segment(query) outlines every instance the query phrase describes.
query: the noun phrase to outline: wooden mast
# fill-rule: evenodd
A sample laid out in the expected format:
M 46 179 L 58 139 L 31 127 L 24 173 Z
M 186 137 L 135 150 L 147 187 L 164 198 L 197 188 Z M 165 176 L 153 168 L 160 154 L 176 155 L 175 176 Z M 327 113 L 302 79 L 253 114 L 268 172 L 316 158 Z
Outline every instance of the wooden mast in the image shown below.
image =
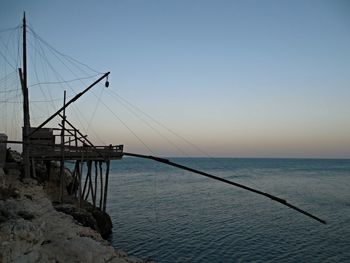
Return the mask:
M 23 63 L 22 68 L 23 66 L 23 72 L 19 68 L 19 73 L 21 81 L 22 90 L 23 96 L 23 117 L 24 121 L 23 122 L 22 139 L 24 143 L 23 146 L 24 174 L 26 178 L 30 176 L 30 171 L 29 148 L 29 137 L 28 137 L 30 125 L 29 101 L 29 99 L 27 81 L 27 62 L 26 39 L 26 19 L 25 14 L 24 12 L 23 21 Z

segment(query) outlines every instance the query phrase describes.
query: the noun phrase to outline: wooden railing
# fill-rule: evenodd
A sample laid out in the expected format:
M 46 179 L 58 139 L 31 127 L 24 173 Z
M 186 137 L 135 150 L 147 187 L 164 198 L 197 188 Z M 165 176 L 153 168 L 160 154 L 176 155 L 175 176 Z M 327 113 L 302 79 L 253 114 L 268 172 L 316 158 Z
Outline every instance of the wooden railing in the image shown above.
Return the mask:
M 81 146 L 74 146 L 64 145 L 63 148 L 61 144 L 47 145 L 38 145 L 32 144 L 29 148 L 29 153 L 31 158 L 39 159 L 44 160 L 61 160 L 63 155 L 65 160 L 97 160 L 120 159 L 123 154 L 123 145 L 109 146 L 89 146 L 85 145 Z

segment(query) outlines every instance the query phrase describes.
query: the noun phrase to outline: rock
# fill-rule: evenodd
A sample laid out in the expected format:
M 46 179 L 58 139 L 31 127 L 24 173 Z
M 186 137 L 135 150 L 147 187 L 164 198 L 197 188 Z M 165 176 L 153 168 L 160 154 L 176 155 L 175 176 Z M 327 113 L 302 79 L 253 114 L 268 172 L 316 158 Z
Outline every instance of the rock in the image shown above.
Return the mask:
M 112 222 L 110 216 L 106 213 L 97 209 L 92 210 L 92 214 L 95 219 L 100 233 L 102 237 L 106 239 L 111 234 L 112 230 Z
M 10 147 L 8 150 L 7 148 L 6 161 L 7 162 L 14 162 L 18 163 L 18 164 L 22 162 L 22 158 L 21 154 L 16 151 L 12 150 L 11 149 Z
M 95 208 L 91 205 L 87 203 L 84 203 L 83 208 L 77 208 L 71 204 L 66 204 L 54 203 L 54 207 L 57 211 L 65 213 L 70 215 L 81 224 L 85 226 L 91 227 L 92 229 L 96 230 L 100 233 L 102 237 L 106 239 L 111 233 L 112 227 L 112 222 L 110 216 L 106 213 Z
M 32 196 L 28 194 L 25 194 L 24 197 L 26 197 L 28 199 L 33 200 Z
M 0 209 L 0 224 L 7 221 L 9 219 L 10 215 L 6 210 Z
M 95 230 L 99 230 L 98 227 L 97 223 L 95 219 L 92 215 L 92 214 L 87 211 L 83 209 L 76 208 L 74 205 L 70 204 L 55 204 L 54 208 L 58 211 L 70 215 L 81 224 L 84 226 L 89 227 Z
M 127 253 L 121 250 L 116 250 L 116 251 L 119 256 L 120 257 L 124 258 L 128 256 Z
M 70 204 L 56 204 L 64 213 L 55 210 L 42 185 L 38 185 L 36 180 L 24 178 L 21 182 L 18 176 L 20 168 L 18 164 L 17 170 L 15 166 L 8 166 L 10 168 L 5 176 L 6 185 L 0 189 L 0 262 L 73 262 L 102 263 L 106 262 L 119 263 L 142 262 L 135 258 L 122 257 L 106 240 L 102 239 L 101 235 L 91 228 L 97 229 L 102 228 L 102 224 L 109 225 L 109 216 L 105 213 L 101 212 L 84 202 L 84 209 L 79 209 Z M 77 218 L 81 223 L 77 225 Z M 82 226 L 89 225 L 89 227 Z
M 18 189 L 21 194 L 18 199 L 8 198 L 0 201 L 0 262 L 86 262 L 97 263 L 101 262 L 128 263 L 127 259 L 120 258 L 115 250 L 107 241 L 103 240 L 100 234 L 90 228 L 76 224 L 73 217 L 57 211 L 53 208 L 52 203 L 48 198 L 42 187 L 36 183 L 28 182 L 24 183 L 12 177 L 12 175 L 6 175 L 7 182 L 11 181 L 13 187 L 6 186 L 6 189 Z M 67 204 L 66 210 L 81 212 L 71 208 Z M 31 196 L 33 201 L 26 197 Z
M 19 198 L 20 195 L 19 194 L 18 190 L 10 185 L 11 186 L 5 187 L 0 187 L 0 200 L 7 200 L 9 198 Z
M 32 220 L 34 217 L 34 215 L 27 211 L 20 211 L 16 213 L 18 214 L 17 215 L 21 217 L 26 220 Z

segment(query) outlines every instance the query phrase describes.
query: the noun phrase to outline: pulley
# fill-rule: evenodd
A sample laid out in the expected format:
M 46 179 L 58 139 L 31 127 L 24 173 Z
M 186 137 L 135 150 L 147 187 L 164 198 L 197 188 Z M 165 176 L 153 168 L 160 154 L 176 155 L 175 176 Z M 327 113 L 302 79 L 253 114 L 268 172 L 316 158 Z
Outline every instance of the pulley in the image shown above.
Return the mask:
M 108 88 L 109 86 L 108 76 L 107 76 L 105 84 L 105 87 Z

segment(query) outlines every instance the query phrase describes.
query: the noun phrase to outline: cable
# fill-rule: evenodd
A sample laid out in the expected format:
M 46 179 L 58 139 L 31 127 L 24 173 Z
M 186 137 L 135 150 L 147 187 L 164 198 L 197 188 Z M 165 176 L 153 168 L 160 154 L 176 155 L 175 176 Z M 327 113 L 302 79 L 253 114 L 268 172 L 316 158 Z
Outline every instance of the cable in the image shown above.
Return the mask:
M 64 54 L 56 49 L 51 45 L 40 37 L 32 28 L 31 26 L 28 26 L 29 30 L 32 32 L 34 36 L 40 40 L 40 41 L 46 45 L 51 49 L 60 55 L 69 59 L 83 66 L 84 66 L 94 72 L 100 74 L 104 74 L 101 72 L 97 71 L 84 63 L 83 63 L 72 57 L 68 55 Z
M 0 50 L 0 54 L 8 65 L 11 66 L 12 69 L 16 70 L 16 69 L 7 59 L 1 51 Z
M 87 130 L 89 130 L 89 128 L 94 117 L 96 113 L 98 106 L 98 105 L 101 100 L 101 99 L 104 89 L 101 89 L 101 91 L 98 99 L 94 109 L 91 117 L 87 127 Z
M 18 27 L 14 27 L 16 28 L 13 28 L 9 30 L 4 30 L 7 31 L 11 31 L 11 32 L 8 37 L 7 40 L 7 44 L 4 43 L 2 39 L 1 37 L 0 39 L 0 43 L 4 46 L 6 50 L 6 54 L 10 56 L 11 56 L 11 51 L 10 51 L 8 46 L 9 46 L 10 39 L 11 39 L 13 34 Z M 11 64 L 13 63 L 10 63 L 5 55 L 0 51 L 0 55 L 4 58 L 5 62 L 9 65 L 15 70 L 16 70 L 16 67 Z M 15 61 L 16 61 L 16 59 L 12 59 Z
M 1 78 L 0 77 L 0 82 L 2 81 L 6 81 L 11 77 L 9 76 L 15 75 L 13 76 L 17 76 L 17 70 L 15 70 L 7 74 Z
M 77 76 L 65 62 L 60 59 L 57 55 L 57 54 L 61 56 L 65 56 L 64 54 L 51 47 L 53 46 L 48 45 L 53 55 L 70 71 L 73 75 L 77 77 Z M 58 72 L 51 66 L 51 63 L 49 63 L 47 58 L 46 55 L 45 55 L 47 62 L 51 68 L 52 70 L 62 81 L 62 83 L 66 84 L 67 86 L 68 87 L 75 92 L 73 88 L 68 84 L 70 83 L 65 82 Z M 81 114 L 80 110 L 73 105 L 73 106 L 81 117 L 88 123 L 83 114 Z M 98 72 L 96 71 L 84 64 L 79 62 L 79 61 L 73 59 L 75 62 L 85 66 L 91 70 L 93 70 L 94 72 Z M 102 142 L 104 142 L 103 141 L 93 129 L 92 130 L 92 131 L 98 139 Z M 78 120 L 85 131 L 86 133 L 86 129 L 82 123 L 79 118 L 79 116 L 75 116 L 79 119 Z M 46 45 L 47 43 L 41 39 L 37 38 L 40 41 L 44 44 Z M 83 78 L 80 78 L 80 80 L 85 86 L 85 84 L 81 79 Z M 35 37 L 39 37 L 36 33 Z M 76 65 L 74 66 L 78 68 L 78 66 Z M 71 56 L 70 59 L 72 59 Z
M 1 29 L 0 28 L 0 33 L 5 33 L 3 32 L 11 31 L 12 29 L 12 31 L 17 29 L 21 26 L 19 24 L 18 26 L 9 28 Z
M 178 151 L 182 154 L 188 157 L 190 156 L 185 152 L 178 146 L 168 138 L 155 128 L 145 120 L 138 115 L 137 113 L 124 103 L 120 100 L 118 100 L 121 104 L 135 116 L 150 128 L 156 133 L 160 136 L 166 141 L 174 147 Z
M 64 83 L 66 84 L 70 82 L 78 81 L 80 80 L 93 78 L 100 75 L 101 74 L 95 74 L 97 75 L 88 76 L 90 77 L 85 77 L 69 80 L 54 82 L 41 82 L 34 84 L 30 85 L 30 87 L 37 86 L 37 85 L 50 84 L 60 84 Z
M 130 128 L 129 128 L 127 124 L 119 118 L 119 116 L 112 111 L 109 106 L 108 106 L 104 103 L 102 101 L 102 103 L 116 118 L 131 132 L 135 137 L 136 138 L 144 145 L 147 150 L 153 154 L 153 151 L 148 147 L 146 143 L 143 142 L 141 138 L 137 136 L 135 132 Z
M 113 94 L 112 95 L 116 96 L 127 103 L 128 104 L 135 109 L 143 114 L 151 120 L 171 133 L 188 144 L 189 145 L 193 147 L 200 152 L 210 158 L 214 159 L 214 158 L 194 144 L 185 138 L 164 125 L 160 122 L 155 119 L 147 113 L 142 110 L 138 107 L 134 105 L 130 102 L 124 98 L 122 97 L 114 91 L 110 89 L 109 91 Z

